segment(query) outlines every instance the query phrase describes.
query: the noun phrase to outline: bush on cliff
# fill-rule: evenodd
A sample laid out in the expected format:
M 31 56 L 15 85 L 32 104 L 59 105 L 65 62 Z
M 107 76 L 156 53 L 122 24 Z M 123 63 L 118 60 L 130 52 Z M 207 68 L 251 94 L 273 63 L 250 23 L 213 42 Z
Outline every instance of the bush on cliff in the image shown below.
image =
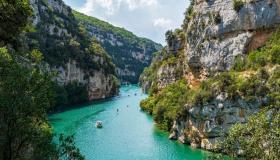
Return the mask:
M 251 116 L 246 124 L 237 124 L 232 127 L 231 128 L 228 135 L 227 135 L 225 140 L 221 144 L 220 142 L 220 147 L 223 148 L 224 152 L 231 156 L 236 158 L 240 156 L 246 159 L 278 159 L 280 156 L 280 115 L 279 110 L 274 110 L 270 111 L 263 111 L 255 115 Z
M 143 110 L 153 115 L 154 119 L 157 123 L 160 128 L 166 130 L 170 130 L 173 122 L 178 116 L 181 116 L 177 113 L 182 113 L 183 107 L 186 102 L 188 96 L 189 98 L 192 93 L 192 91 L 187 87 L 187 83 L 185 80 L 181 80 L 176 83 L 172 84 L 168 86 L 157 94 L 147 99 L 142 101 L 140 105 Z
M 266 45 L 262 47 L 255 51 L 249 53 L 247 57 L 244 57 L 238 56 L 235 58 L 235 62 L 232 68 L 235 71 L 241 72 L 240 71 L 250 70 L 254 69 L 255 70 L 259 68 L 263 67 L 267 65 L 280 65 L 280 30 L 278 29 L 270 38 L 266 44 Z
M 233 2 L 233 6 L 235 10 L 235 11 L 239 12 L 242 7 L 243 7 L 245 3 L 241 0 L 234 0 Z

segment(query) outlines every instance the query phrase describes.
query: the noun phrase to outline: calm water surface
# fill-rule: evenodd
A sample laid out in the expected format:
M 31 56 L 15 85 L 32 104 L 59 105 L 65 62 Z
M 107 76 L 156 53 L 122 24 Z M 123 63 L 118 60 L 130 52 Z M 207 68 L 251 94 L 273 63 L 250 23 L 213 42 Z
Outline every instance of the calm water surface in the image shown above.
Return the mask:
M 207 152 L 191 148 L 180 143 L 168 140 L 168 134 L 157 129 L 154 124 L 152 118 L 140 110 L 139 106 L 139 102 L 147 96 L 141 92 L 141 89 L 137 86 L 123 86 L 120 90 L 120 96 L 105 101 L 83 106 L 60 113 L 55 114 L 48 116 L 56 133 L 75 134 L 76 143 L 87 160 L 196 160 L 203 159 L 207 154 Z M 100 129 L 95 128 L 95 122 L 102 119 L 104 128 Z M 118 108 L 120 112 L 116 112 Z

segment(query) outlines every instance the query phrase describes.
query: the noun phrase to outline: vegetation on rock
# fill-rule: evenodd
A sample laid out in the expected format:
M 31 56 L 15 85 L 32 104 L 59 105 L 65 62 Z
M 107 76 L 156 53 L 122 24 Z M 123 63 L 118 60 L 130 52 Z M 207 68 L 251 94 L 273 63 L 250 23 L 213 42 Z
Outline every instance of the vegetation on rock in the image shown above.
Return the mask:
M 114 82 L 111 94 L 118 92 L 119 85 L 115 82 L 116 68 L 112 61 L 112 59 L 96 39 L 91 37 L 86 30 L 84 25 L 80 24 L 72 12 L 71 8 L 67 6 L 61 1 L 54 2 L 53 6 L 46 1 L 35 1 L 33 5 L 34 10 L 38 10 L 34 14 L 36 20 L 33 29 L 29 32 L 25 33 L 25 35 L 18 38 L 19 43 L 24 42 L 23 48 L 26 52 L 35 49 L 43 53 L 44 61 L 48 63 L 51 71 L 56 70 L 58 75 L 61 71 L 68 72 L 72 72 L 66 68 L 74 62 L 79 71 L 84 73 L 84 77 L 79 77 L 79 80 L 75 79 L 75 80 L 53 83 L 53 87 L 55 92 L 56 98 L 60 101 L 57 101 L 56 106 L 67 106 L 87 102 L 89 99 L 89 83 L 80 81 L 89 81 L 90 77 L 94 75 L 97 72 L 101 72 L 106 77 L 111 78 L 111 81 Z M 63 8 L 62 10 L 58 9 L 54 5 L 58 5 Z M 66 74 L 61 76 L 67 76 Z
M 230 71 L 218 73 L 214 76 L 208 78 L 200 83 L 198 87 L 191 87 L 184 78 L 159 90 L 155 90 L 153 86 L 150 89 L 151 93 L 149 97 L 141 102 L 141 108 L 149 113 L 153 115 L 154 119 L 160 128 L 170 131 L 174 121 L 182 119 L 189 115 L 188 110 L 192 108 L 203 107 L 213 102 L 220 93 L 226 93 L 228 101 L 234 102 L 241 99 L 248 104 L 255 104 L 262 101 L 261 112 L 249 118 L 248 123 L 242 124 L 237 124 L 232 127 L 228 134 L 225 134 L 225 139 L 222 143 L 221 147 L 224 152 L 234 157 L 240 156 L 246 159 L 265 159 L 271 157 L 268 159 L 274 159 L 279 156 L 279 125 L 280 85 L 280 81 L 279 41 L 280 33 L 278 29 L 270 38 L 264 46 L 255 51 L 251 52 L 246 57 L 236 57 L 235 63 Z M 156 64 L 162 62 L 152 63 L 152 66 L 145 70 L 144 75 L 148 75 L 144 80 L 152 80 L 155 87 L 158 87 L 156 81 L 158 68 Z M 243 113 L 240 112 L 240 116 L 244 116 Z
M 244 0 L 234 0 L 233 2 L 233 6 L 236 11 L 239 12 L 242 7 L 244 6 L 245 2 L 242 1 Z
M 53 9 L 44 10 L 44 8 L 50 8 L 48 3 L 46 3 L 43 1 L 38 1 L 37 7 L 38 5 L 39 15 L 41 19 L 35 27 L 35 31 L 26 33 L 28 40 L 28 48 L 34 49 L 35 48 L 41 51 L 44 56 L 44 60 L 52 66 L 63 66 L 70 61 L 68 59 L 79 61 L 79 67 L 86 70 L 100 70 L 104 68 L 104 72 L 107 74 L 114 74 L 115 70 L 114 66 L 111 61 L 111 59 L 108 55 L 98 43 L 95 39 L 91 39 L 85 30 L 84 26 L 79 24 L 75 18 L 70 7 L 66 13 L 62 13 L 57 10 Z M 95 57 L 100 57 L 104 59 L 105 63 L 96 62 Z
M 280 119 L 279 108 L 269 111 L 265 110 L 250 117 L 246 124 L 237 124 L 233 126 L 230 130 L 228 134 L 223 142 L 219 144 L 223 151 L 232 157 L 241 157 L 245 159 L 278 159 L 280 155 L 279 149 L 280 143 L 280 129 L 279 131 L 280 125 Z
M 0 46 L 5 45 L 8 43 L 14 42 L 15 38 L 26 26 L 28 17 L 32 15 L 32 10 L 29 4 L 29 0 L 13 0 L 9 1 L 5 0 L 1 0 L 0 5 L 0 20 L 1 24 L 0 25 L 0 38 L 1 36 Z
M 173 71 L 172 76 L 178 80 L 180 79 L 183 74 L 183 60 L 184 55 L 183 48 L 185 37 L 185 36 L 182 30 L 178 29 L 177 28 L 174 32 L 170 30 L 166 32 L 166 41 L 168 45 L 165 47 L 160 51 L 153 53 L 154 59 L 150 66 L 145 68 L 141 76 L 140 77 L 140 84 L 143 85 L 147 84 L 147 88 L 146 92 L 148 92 L 151 94 L 155 93 L 159 90 L 157 82 L 159 78 L 163 78 L 167 75 L 158 75 L 157 71 L 161 68 L 166 66 L 170 66 L 170 68 L 174 68 L 174 73 Z

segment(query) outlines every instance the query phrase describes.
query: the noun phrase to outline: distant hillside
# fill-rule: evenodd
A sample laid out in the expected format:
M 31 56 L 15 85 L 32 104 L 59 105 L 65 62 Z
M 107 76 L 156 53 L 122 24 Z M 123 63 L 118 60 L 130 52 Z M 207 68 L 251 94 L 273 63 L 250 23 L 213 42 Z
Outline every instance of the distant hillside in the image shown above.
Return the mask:
M 140 75 L 145 67 L 149 66 L 152 58 L 152 53 L 153 53 L 161 49 L 162 47 L 161 45 L 150 40 L 145 38 L 141 38 L 126 30 L 124 28 L 116 27 L 106 22 L 100 20 L 96 18 L 85 15 L 74 10 L 74 14 L 77 20 L 85 26 L 90 35 L 96 38 L 100 42 L 102 46 L 106 51 L 112 58 L 113 62 L 117 68 L 117 74 L 122 82 L 126 82 L 127 81 L 131 83 L 137 83 Z

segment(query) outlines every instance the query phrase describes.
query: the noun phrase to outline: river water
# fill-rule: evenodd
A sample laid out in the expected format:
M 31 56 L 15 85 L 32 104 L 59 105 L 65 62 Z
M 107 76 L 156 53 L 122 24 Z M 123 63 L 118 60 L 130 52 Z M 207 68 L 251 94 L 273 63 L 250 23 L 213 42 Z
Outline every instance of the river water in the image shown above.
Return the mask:
M 64 133 L 68 135 L 73 134 L 75 135 L 75 141 L 81 152 L 85 156 L 87 160 L 199 160 L 204 158 L 209 153 L 197 149 L 193 149 L 190 147 L 168 139 L 168 134 L 162 131 L 158 130 L 153 121 L 152 117 L 141 111 L 140 110 L 139 104 L 141 100 L 147 97 L 147 95 L 143 94 L 138 86 L 131 85 L 133 86 L 122 86 L 120 90 L 120 96 L 100 102 L 93 102 L 92 104 L 80 106 L 60 113 L 50 115 L 49 118 L 56 134 Z M 98 120 L 103 121 L 103 128 L 99 129 L 95 128 L 95 122 Z

